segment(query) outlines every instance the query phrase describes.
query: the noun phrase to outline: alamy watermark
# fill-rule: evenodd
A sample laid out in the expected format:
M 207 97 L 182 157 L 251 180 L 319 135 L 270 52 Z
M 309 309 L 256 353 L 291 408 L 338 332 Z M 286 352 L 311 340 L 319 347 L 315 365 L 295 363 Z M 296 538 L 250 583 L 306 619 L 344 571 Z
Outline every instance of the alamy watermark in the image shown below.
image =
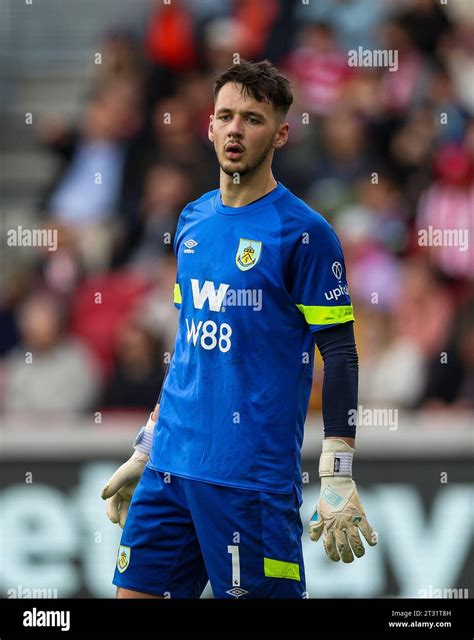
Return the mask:
M 469 243 L 469 229 L 439 229 L 435 228 L 430 224 L 427 229 L 420 229 L 418 232 L 418 242 L 419 246 L 448 247 L 458 247 L 461 252 L 467 251 Z
M 228 288 L 226 292 L 222 304 L 221 311 L 224 311 L 226 307 L 250 307 L 255 311 L 260 311 L 263 305 L 262 300 L 262 289 L 232 289 Z
M 418 597 L 423 598 L 436 598 L 459 599 L 467 599 L 469 596 L 467 588 L 437 588 L 429 584 L 427 588 L 423 588 L 418 590 Z
M 348 50 L 348 65 L 352 67 L 374 67 L 372 68 L 384 67 L 388 68 L 390 72 L 394 72 L 398 70 L 398 50 L 394 49 L 376 49 L 378 50 L 364 49 L 361 45 L 356 49 Z
M 19 226 L 7 230 L 7 246 L 14 247 L 47 247 L 49 251 L 56 251 L 58 246 L 58 230 L 50 228 L 46 229 L 30 229 Z
M 44 610 L 40 610 L 35 607 L 31 610 L 28 610 L 23 613 L 23 627 L 60 627 L 62 631 L 70 631 L 70 611 L 60 610 L 56 611 Z
M 55 588 L 35 588 L 25 587 L 21 585 L 17 585 L 16 587 L 9 588 L 7 591 L 7 599 L 33 599 L 31 598 L 58 599 L 58 590 Z
M 398 409 L 388 408 L 367 408 L 360 404 L 357 409 L 352 409 L 349 411 L 348 424 L 350 426 L 388 427 L 389 431 L 394 431 L 398 430 Z

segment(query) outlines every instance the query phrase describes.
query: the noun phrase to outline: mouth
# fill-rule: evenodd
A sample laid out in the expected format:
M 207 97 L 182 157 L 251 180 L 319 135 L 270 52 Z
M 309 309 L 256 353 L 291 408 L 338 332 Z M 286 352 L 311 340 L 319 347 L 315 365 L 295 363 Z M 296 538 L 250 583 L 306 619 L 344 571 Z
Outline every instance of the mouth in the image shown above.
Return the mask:
M 228 157 L 232 160 L 238 160 L 243 155 L 244 151 L 242 147 L 238 144 L 234 143 L 229 143 L 225 148 L 225 152 Z

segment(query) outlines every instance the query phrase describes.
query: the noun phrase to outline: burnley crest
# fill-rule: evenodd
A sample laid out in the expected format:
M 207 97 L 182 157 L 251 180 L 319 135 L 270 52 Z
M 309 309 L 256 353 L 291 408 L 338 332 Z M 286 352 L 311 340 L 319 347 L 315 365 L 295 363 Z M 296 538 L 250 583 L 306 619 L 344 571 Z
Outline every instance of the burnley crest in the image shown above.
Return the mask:
M 251 269 L 258 261 L 260 257 L 262 244 L 260 241 L 252 240 L 241 238 L 237 251 L 236 258 L 236 263 L 239 269 L 243 271 Z

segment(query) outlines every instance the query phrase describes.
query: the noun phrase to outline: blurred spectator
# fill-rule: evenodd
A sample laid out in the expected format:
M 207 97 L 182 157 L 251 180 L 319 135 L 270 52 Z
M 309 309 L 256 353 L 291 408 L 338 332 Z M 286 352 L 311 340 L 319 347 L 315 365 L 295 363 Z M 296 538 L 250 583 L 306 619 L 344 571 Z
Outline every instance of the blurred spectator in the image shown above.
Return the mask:
M 143 199 L 141 205 L 141 210 L 143 218 L 143 234 L 130 259 L 130 264 L 135 267 L 139 267 L 144 273 L 151 272 L 158 263 L 159 258 L 165 253 L 172 242 L 176 227 L 179 213 L 190 199 L 192 184 L 189 174 L 178 167 L 170 164 L 156 164 L 148 171 L 145 182 Z
M 330 200 L 335 193 L 334 207 L 343 206 L 351 197 L 351 191 L 355 182 L 361 178 L 370 174 L 377 165 L 371 149 L 367 143 L 367 139 L 364 122 L 355 113 L 341 107 L 334 110 L 322 120 L 321 137 L 321 146 L 312 158 L 307 158 L 307 165 L 311 170 L 312 182 L 308 192 L 308 200 L 316 210 L 324 209 L 327 213 L 331 213 Z
M 205 191 L 215 188 L 218 178 L 218 168 L 215 160 L 213 148 L 199 136 L 198 124 L 193 118 L 194 113 L 193 108 L 178 96 L 174 96 L 159 102 L 153 110 L 152 119 L 153 130 L 145 152 L 148 158 L 149 166 L 157 162 L 174 163 L 185 169 L 192 178 L 192 186 L 191 199 L 198 197 Z M 209 113 L 207 119 L 209 123 Z
M 348 62 L 347 52 L 342 51 L 337 44 L 334 32 L 329 24 L 321 22 L 303 25 L 298 34 L 297 45 L 295 49 L 290 55 L 286 63 L 291 74 L 300 85 L 303 103 L 307 111 L 314 114 L 328 114 L 336 102 L 345 84 L 354 73 Z
M 5 272 L 0 275 L 0 359 L 5 355 L 18 343 L 19 337 L 17 317 L 16 311 L 28 286 L 28 274 L 22 272 L 19 267 L 9 276 Z
M 474 409 L 474 318 L 470 317 L 470 324 L 465 326 L 460 336 L 458 351 L 458 356 L 461 362 L 463 369 L 462 379 L 458 394 L 456 398 L 456 403 L 459 408 L 465 408 Z
M 376 229 L 373 219 L 368 216 L 366 210 L 354 208 L 345 211 L 338 221 L 337 229 L 342 229 L 341 224 L 350 229 L 349 233 L 341 232 L 340 236 L 346 250 L 346 261 L 350 275 L 351 292 L 356 302 L 360 301 L 369 304 L 379 305 L 380 309 L 387 311 L 392 311 L 396 305 L 402 284 L 399 261 L 382 247 L 376 239 Z
M 457 24 L 455 30 L 446 36 L 440 46 L 440 55 L 451 76 L 462 106 L 472 114 L 474 110 L 474 24 L 472 5 L 470 18 Z
M 100 380 L 94 358 L 83 343 L 65 334 L 62 313 L 54 299 L 37 293 L 25 302 L 20 309 L 18 322 L 21 339 L 20 343 L 6 358 L 4 371 L 5 379 L 5 395 L 4 406 L 6 411 L 26 412 L 31 411 L 62 411 L 67 412 L 84 411 L 91 408 L 100 386 Z
M 381 79 L 382 74 L 379 68 L 365 68 L 358 69 L 344 86 L 339 100 L 356 113 L 364 118 L 367 122 L 383 120 L 386 115 L 384 111 L 383 94 Z
M 369 404 L 373 406 L 379 404 L 409 409 L 413 408 L 418 401 L 423 387 L 425 377 L 423 353 L 416 341 L 411 337 L 397 335 L 391 314 L 382 312 L 378 309 L 372 313 L 367 307 L 363 313 L 358 332 L 358 337 L 362 332 L 361 341 L 363 345 L 364 357 L 364 364 L 360 371 L 359 386 L 360 402 Z
M 432 110 L 437 127 L 437 142 L 444 141 L 454 141 L 458 142 L 462 140 L 467 114 L 461 105 L 455 90 L 454 84 L 448 72 L 442 67 L 433 72 L 427 91 L 427 102 Z
M 424 86 L 427 80 L 427 70 L 422 56 L 416 48 L 410 35 L 399 21 L 393 20 L 384 25 L 384 45 L 386 49 L 397 52 L 397 67 L 395 72 L 389 68 L 384 68 L 382 79 L 383 96 L 387 112 L 397 115 L 401 114 L 412 106 L 421 96 L 425 89 Z
M 128 139 L 137 133 L 141 120 L 137 98 L 137 86 L 134 82 L 120 81 L 106 88 L 87 104 L 79 133 L 65 132 L 51 136 L 50 130 L 40 130 L 44 141 L 64 157 L 64 165 L 46 201 L 46 208 L 55 221 L 70 229 L 74 236 L 86 266 L 92 269 L 100 265 L 107 264 L 115 237 L 110 221 L 117 213 L 126 183 L 124 172 Z
M 293 10 L 289 5 L 288 0 L 268 0 L 264 3 L 259 3 L 252 0 L 239 0 L 232 3 L 232 8 L 228 15 L 215 15 L 203 25 L 203 34 L 204 48 L 202 60 L 209 73 L 214 76 L 236 62 L 236 54 L 241 58 L 254 60 L 260 58 L 264 58 L 269 46 L 277 55 L 283 55 L 286 49 L 285 45 L 288 41 L 288 28 L 292 23 Z M 284 24 L 286 28 L 283 41 L 276 43 L 274 39 L 275 35 L 281 32 L 282 22 L 286 17 L 288 21 Z
M 119 332 L 117 342 L 117 361 L 111 376 L 106 384 L 101 404 L 102 408 L 127 409 L 132 408 L 150 410 L 156 403 L 162 384 L 165 370 L 162 350 L 157 342 L 141 323 L 130 318 L 124 323 Z
M 366 48 L 376 47 L 378 43 L 378 28 L 386 16 L 393 8 L 392 0 L 355 0 L 318 0 L 318 2 L 298 3 L 297 17 L 301 22 L 316 21 L 323 21 L 329 23 L 337 35 L 339 45 L 347 50 L 362 46 Z
M 105 85 L 109 85 L 114 81 L 123 79 L 128 80 L 133 80 L 142 79 L 144 72 L 143 62 L 141 52 L 141 43 L 133 33 L 125 27 L 117 27 L 106 31 L 102 36 L 98 44 L 97 50 L 101 55 L 100 64 L 94 64 L 92 69 L 94 76 L 94 83 L 98 88 Z
M 368 146 L 364 122 L 353 112 L 339 108 L 332 111 L 323 121 L 322 134 L 322 157 L 317 170 L 317 177 L 335 177 L 351 182 L 369 174 L 369 170 L 374 167 L 372 154 Z
M 422 408 L 427 409 L 438 409 L 447 405 L 461 409 L 474 409 L 474 297 L 469 302 L 462 311 L 454 332 L 440 352 L 431 358 L 428 365 L 428 377 L 422 400 Z
M 0 299 L 0 356 L 2 356 L 10 350 L 18 341 L 17 330 L 13 308 L 13 306 L 3 295 Z
M 449 32 L 451 28 L 451 24 L 443 6 L 436 0 L 413 0 L 410 4 L 398 17 L 399 22 L 409 35 L 421 53 L 432 57 L 436 52 L 441 37 Z
M 261 52 L 261 59 L 270 59 L 278 66 L 283 59 L 287 57 L 294 46 L 294 40 L 296 29 L 297 13 L 299 5 L 291 0 L 278 0 L 273 22 L 269 27 L 268 33 L 264 47 Z
M 185 104 L 189 110 L 189 124 L 194 134 L 200 138 L 200 144 L 203 144 L 208 151 L 208 166 L 214 158 L 209 151 L 211 148 L 208 138 L 209 117 L 213 112 L 214 108 L 213 97 L 213 86 L 214 78 L 209 74 L 192 73 L 186 76 L 181 83 L 175 97 Z
M 339 209 L 334 218 L 334 225 L 344 246 L 346 263 L 350 272 L 351 292 L 357 301 L 362 301 L 367 305 L 372 304 L 385 311 L 392 311 L 397 302 L 401 285 L 400 262 L 395 256 L 402 253 L 406 246 L 408 231 L 406 206 L 400 192 L 387 175 L 379 175 L 377 183 L 372 183 L 372 179 L 364 178 L 358 181 L 355 186 L 355 202 Z
M 156 279 L 154 286 L 143 300 L 138 309 L 142 324 L 162 343 L 164 352 L 171 355 L 174 350 L 175 339 L 178 328 L 178 312 L 172 303 L 174 287 L 176 280 L 176 260 L 174 254 L 171 250 L 159 260 L 155 274 Z
M 55 219 L 74 227 L 80 227 L 93 222 L 99 222 L 113 214 L 119 200 L 125 151 L 124 142 L 138 130 L 140 119 L 136 97 L 136 83 L 120 81 L 108 87 L 87 104 L 79 132 L 75 134 L 71 132 L 69 139 L 64 136 L 58 140 L 50 140 L 47 136 L 43 139 L 65 157 L 66 162 L 62 173 L 48 200 L 48 209 Z
M 234 0 L 187 0 L 187 4 L 193 12 L 197 22 L 204 22 L 211 19 L 228 15 L 230 13 Z
M 233 13 L 235 20 L 239 26 L 240 36 L 241 39 L 236 50 L 240 52 L 241 57 L 249 59 L 256 59 L 262 56 L 263 50 L 270 34 L 271 28 L 278 17 L 280 10 L 280 0 L 267 0 L 263 3 L 252 0 L 239 0 L 235 5 Z
M 156 10 L 151 14 L 145 39 L 145 49 L 150 59 L 155 65 L 166 69 L 170 72 L 178 72 L 187 71 L 193 68 L 197 61 L 196 43 L 194 36 L 194 24 L 193 15 L 182 0 L 175 0 L 169 3 L 156 3 Z
M 351 224 L 344 223 L 344 217 L 350 214 L 353 207 L 361 214 L 362 210 L 370 219 L 369 224 L 371 228 L 372 240 L 386 250 L 394 254 L 398 254 L 408 246 L 408 230 L 409 214 L 402 194 L 388 174 L 378 174 L 374 177 L 363 177 L 356 182 L 354 193 L 356 204 L 340 210 L 335 219 L 335 223 L 344 235 L 346 227 L 350 233 Z
M 126 317 L 140 304 L 150 287 L 149 283 L 141 274 L 123 269 L 86 278 L 78 287 L 71 302 L 71 331 L 85 342 L 94 353 L 104 375 L 108 375 L 112 369 L 115 356 L 116 340 L 117 331 Z
M 193 14 L 182 0 L 174 0 L 169 3 L 154 2 L 155 7 L 150 16 L 144 43 L 146 56 L 150 64 L 147 92 L 147 104 L 150 108 L 156 101 L 174 93 L 179 83 L 180 74 L 191 71 L 198 66 L 198 46 L 195 33 L 196 27 Z
M 435 170 L 436 180 L 423 194 L 420 200 L 417 221 L 418 234 L 425 233 L 429 244 L 428 251 L 433 264 L 446 275 L 455 278 L 467 278 L 474 279 L 474 253 L 471 242 L 474 237 L 474 159 L 466 147 L 450 144 L 440 148 L 435 156 Z M 426 242 L 422 243 L 419 235 L 418 244 L 426 246 Z
M 204 63 L 210 74 L 214 77 L 233 64 L 235 53 L 244 58 L 249 54 L 246 48 L 248 42 L 247 38 L 248 34 L 245 25 L 242 25 L 235 17 L 227 16 L 209 21 L 206 25 L 203 39 L 204 49 L 203 53 Z
M 84 275 L 84 261 L 74 231 L 65 226 L 49 223 L 42 226 L 46 230 L 53 229 L 57 234 L 57 251 L 51 252 L 45 247 L 39 248 L 38 254 L 40 258 L 38 268 L 45 289 L 68 304 L 70 298 Z
M 438 354 L 447 340 L 453 328 L 454 314 L 453 296 L 447 286 L 439 281 L 421 256 L 406 261 L 402 267 L 402 280 L 400 284 L 400 294 L 394 309 L 394 316 L 395 328 L 397 335 L 407 338 L 416 343 L 426 359 Z
M 387 163 L 398 184 L 402 189 L 411 209 L 414 209 L 422 191 L 432 181 L 431 166 L 431 161 L 436 135 L 436 125 L 433 112 L 427 107 L 419 107 L 411 112 L 399 127 L 395 127 L 389 142 Z

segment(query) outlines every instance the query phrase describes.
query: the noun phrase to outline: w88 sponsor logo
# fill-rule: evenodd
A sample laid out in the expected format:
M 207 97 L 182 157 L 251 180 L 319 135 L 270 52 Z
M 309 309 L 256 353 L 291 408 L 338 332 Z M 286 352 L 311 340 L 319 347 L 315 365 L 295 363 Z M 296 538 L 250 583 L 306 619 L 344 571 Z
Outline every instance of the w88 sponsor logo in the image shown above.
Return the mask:
M 230 350 L 231 346 L 230 336 L 232 335 L 232 329 L 230 325 L 224 322 L 219 324 L 210 320 L 204 322 L 200 320 L 196 326 L 193 318 L 190 325 L 188 318 L 186 318 L 186 322 L 187 332 L 186 337 L 189 344 L 191 341 L 194 347 L 198 344 L 204 349 L 211 350 L 218 347 L 220 351 L 224 353 Z

